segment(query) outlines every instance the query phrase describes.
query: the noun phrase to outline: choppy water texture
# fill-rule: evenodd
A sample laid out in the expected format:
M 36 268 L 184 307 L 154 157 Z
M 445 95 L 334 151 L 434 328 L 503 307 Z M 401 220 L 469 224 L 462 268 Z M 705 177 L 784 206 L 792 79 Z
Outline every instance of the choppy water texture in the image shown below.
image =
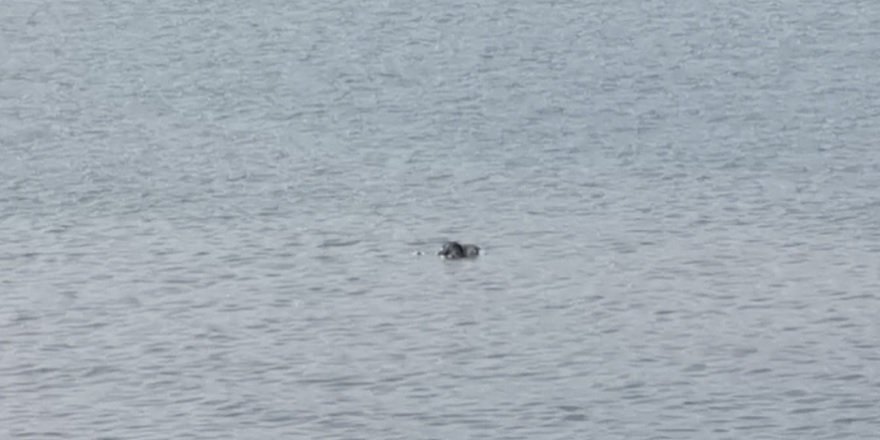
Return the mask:
M 661 1 L 636 2 L 220 1 L 12 1 L 0 4 L 0 422 L 0 438 L 240 439 L 865 439 L 880 433 L 880 327 L 880 227 L 880 8 L 875 2 Z M 446 262 L 413 252 L 433 252 L 448 238 L 479 244 L 487 253 L 476 261 Z

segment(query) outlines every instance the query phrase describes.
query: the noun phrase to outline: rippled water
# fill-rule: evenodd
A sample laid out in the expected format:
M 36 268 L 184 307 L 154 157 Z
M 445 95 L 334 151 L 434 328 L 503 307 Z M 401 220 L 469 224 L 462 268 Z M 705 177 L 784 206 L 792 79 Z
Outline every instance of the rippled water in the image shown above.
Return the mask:
M 681 439 L 868 439 L 880 431 L 880 325 L 880 216 L 880 9 L 873 2 L 425 2 L 340 0 L 333 2 L 16 1 L 0 6 L 0 317 L 0 438 L 214 439 L 218 438 L 437 439 Z M 473 262 L 444 262 L 430 256 L 446 238 L 478 243 L 487 253 Z

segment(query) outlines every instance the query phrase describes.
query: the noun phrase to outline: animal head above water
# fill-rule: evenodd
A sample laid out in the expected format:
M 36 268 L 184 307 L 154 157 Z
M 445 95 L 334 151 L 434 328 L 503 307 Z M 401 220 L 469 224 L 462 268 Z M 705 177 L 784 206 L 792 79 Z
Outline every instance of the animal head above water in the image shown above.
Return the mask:
M 444 244 L 442 248 L 437 254 L 446 259 L 451 259 L 472 258 L 479 255 L 480 249 L 478 246 L 470 244 L 462 244 L 455 241 L 449 241 Z

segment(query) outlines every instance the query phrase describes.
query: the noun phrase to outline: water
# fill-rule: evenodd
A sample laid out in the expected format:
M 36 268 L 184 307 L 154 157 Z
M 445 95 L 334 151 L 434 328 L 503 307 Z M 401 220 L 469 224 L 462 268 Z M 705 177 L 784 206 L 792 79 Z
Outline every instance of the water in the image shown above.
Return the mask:
M 878 412 L 880 213 L 880 112 L 880 9 L 872 2 L 469 2 L 263 2 L 4 2 L 0 10 L 0 299 L 0 438 L 59 438 L 601 439 L 864 439 L 880 431 Z M 476 261 L 447 263 L 430 256 L 446 238 L 478 243 L 487 253 Z

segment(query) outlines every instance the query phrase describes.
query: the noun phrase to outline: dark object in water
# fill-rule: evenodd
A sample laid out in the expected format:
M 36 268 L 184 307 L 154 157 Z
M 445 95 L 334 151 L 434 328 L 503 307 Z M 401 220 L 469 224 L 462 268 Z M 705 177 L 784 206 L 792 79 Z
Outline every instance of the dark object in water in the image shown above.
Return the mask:
M 463 244 L 453 241 L 449 241 L 444 244 L 442 248 L 437 254 L 446 259 L 453 259 L 472 258 L 479 255 L 480 249 L 478 246 L 470 244 Z

